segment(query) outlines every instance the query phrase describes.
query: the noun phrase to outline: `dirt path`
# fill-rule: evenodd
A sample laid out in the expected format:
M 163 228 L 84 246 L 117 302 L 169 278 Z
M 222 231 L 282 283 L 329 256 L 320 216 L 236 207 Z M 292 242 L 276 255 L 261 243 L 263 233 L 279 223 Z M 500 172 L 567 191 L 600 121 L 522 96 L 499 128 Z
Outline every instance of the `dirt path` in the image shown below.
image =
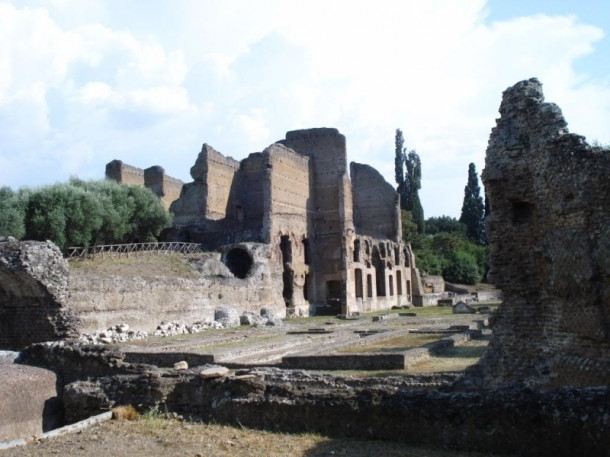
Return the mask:
M 311 434 L 290 435 L 223 426 L 169 420 L 158 417 L 147 417 L 132 421 L 108 421 L 78 433 L 59 437 L 21 447 L 0 452 L 0 456 L 23 457 L 45 456 L 80 457 L 109 457 L 114 456 L 147 457 L 173 456 L 188 457 L 236 456 L 251 457 L 347 456 L 354 457 L 382 456 L 387 457 L 493 457 L 488 454 L 468 453 L 417 448 L 401 443 L 346 439 L 333 439 Z

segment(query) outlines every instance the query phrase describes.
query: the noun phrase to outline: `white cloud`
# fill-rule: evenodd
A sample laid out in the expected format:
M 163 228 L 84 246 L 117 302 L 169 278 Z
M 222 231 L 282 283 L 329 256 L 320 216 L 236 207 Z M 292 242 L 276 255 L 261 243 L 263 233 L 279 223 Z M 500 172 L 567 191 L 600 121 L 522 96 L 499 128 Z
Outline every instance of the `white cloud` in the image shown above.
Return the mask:
M 159 164 L 175 176 L 188 180 L 188 172 L 203 141 L 238 159 L 282 137 L 286 130 L 322 126 L 337 127 L 348 137 L 349 159 L 374 165 L 393 182 L 394 128 L 403 128 L 408 148 L 417 150 L 422 160 L 424 176 L 421 194 L 426 214 L 458 216 L 469 162 L 475 162 L 481 172 L 487 139 L 496 117 L 502 90 L 520 80 L 536 76 L 544 83 L 547 99 L 560 104 L 572 130 L 607 143 L 610 117 L 610 83 L 575 72 L 574 61 L 593 52 L 604 32 L 570 17 L 533 16 L 488 24 L 485 0 L 376 1 L 262 1 L 254 3 L 241 0 L 223 2 L 184 0 L 177 2 L 149 1 L 145 11 L 139 2 L 124 1 L 119 9 L 99 1 L 56 0 L 52 3 L 32 0 L 28 9 L 18 2 L 0 4 L 0 162 L 8 164 L 0 179 L 13 186 L 64 179 L 57 172 L 102 177 L 105 163 L 117 157 L 141 167 Z M 10 158 L 15 154 L 26 154 L 22 162 Z M 49 159 L 58 162 L 58 167 L 48 167 Z

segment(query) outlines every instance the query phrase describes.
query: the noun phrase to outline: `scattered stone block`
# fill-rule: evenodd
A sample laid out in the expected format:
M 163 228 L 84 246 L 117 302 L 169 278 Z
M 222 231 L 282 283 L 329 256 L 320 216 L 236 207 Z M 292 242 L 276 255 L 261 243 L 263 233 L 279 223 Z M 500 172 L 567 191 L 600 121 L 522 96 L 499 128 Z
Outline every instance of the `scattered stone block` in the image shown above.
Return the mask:
M 476 309 L 473 307 L 462 301 L 460 301 L 453 306 L 452 310 L 453 314 L 472 314 L 476 313 Z
M 187 370 L 188 368 L 188 363 L 185 361 L 180 361 L 173 364 L 175 370 Z
M 280 326 L 284 325 L 282 319 L 278 317 L 274 310 L 269 308 L 262 308 L 260 312 L 261 317 L 266 320 L 265 325 L 270 326 Z
M 224 327 L 236 327 L 240 325 L 240 318 L 239 314 L 235 308 L 227 306 L 223 306 L 216 308 L 214 320 L 219 323 Z
M 446 299 L 440 299 L 437 301 L 437 305 L 442 307 L 445 306 L 453 306 L 454 303 L 453 298 L 448 298 Z
M 247 325 L 256 326 L 265 324 L 265 319 L 260 315 L 250 311 L 245 311 L 240 317 L 240 325 Z
M 229 369 L 225 367 L 221 366 L 212 366 L 202 370 L 198 375 L 203 379 L 211 379 L 228 376 L 229 372 Z

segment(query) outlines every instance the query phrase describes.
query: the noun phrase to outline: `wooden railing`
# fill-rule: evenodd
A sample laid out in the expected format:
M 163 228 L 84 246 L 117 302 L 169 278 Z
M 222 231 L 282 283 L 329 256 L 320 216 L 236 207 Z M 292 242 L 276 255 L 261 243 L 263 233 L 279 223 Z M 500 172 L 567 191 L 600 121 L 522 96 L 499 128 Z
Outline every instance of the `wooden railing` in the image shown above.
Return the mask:
M 137 243 L 109 245 L 99 245 L 87 247 L 71 247 L 67 248 L 66 253 L 67 258 L 83 259 L 99 257 L 124 256 L 128 257 L 132 254 L 149 253 L 194 253 L 201 252 L 201 245 L 197 243 L 173 242 L 153 242 L 149 243 Z

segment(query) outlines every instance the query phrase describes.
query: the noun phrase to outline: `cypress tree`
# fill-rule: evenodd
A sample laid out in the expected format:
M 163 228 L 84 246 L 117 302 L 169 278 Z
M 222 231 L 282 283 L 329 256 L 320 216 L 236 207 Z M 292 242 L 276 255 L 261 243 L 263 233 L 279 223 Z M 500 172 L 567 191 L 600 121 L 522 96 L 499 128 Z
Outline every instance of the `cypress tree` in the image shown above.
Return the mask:
M 406 150 L 403 154 L 407 171 L 405 179 L 405 192 L 407 195 L 406 209 L 412 212 L 413 220 L 417 225 L 419 233 L 425 233 L 425 223 L 424 212 L 419 197 L 418 192 L 421 187 L 421 163 L 419 155 L 413 150 L 406 154 Z
M 398 186 L 396 192 L 400 195 L 401 203 L 401 209 L 410 212 L 412 216 L 412 221 L 417 225 L 419 233 L 425 233 L 425 222 L 423 209 L 418 195 L 418 191 L 421 187 L 421 162 L 417 153 L 413 150 L 407 153 L 407 148 L 404 147 L 404 138 L 401 130 L 397 128 L 395 136 L 395 179 Z
M 484 224 L 485 210 L 484 202 L 482 196 L 474 163 L 469 163 L 468 180 L 464 192 L 464 197 L 461 215 L 459 221 L 466 225 L 468 238 L 472 241 L 481 245 L 485 244 Z
M 400 196 L 401 202 L 401 209 L 404 210 L 406 209 L 408 197 L 406 193 L 404 167 L 405 162 L 404 149 L 404 140 L 402 131 L 400 129 L 396 129 L 395 140 L 395 178 L 397 185 L 397 192 Z

